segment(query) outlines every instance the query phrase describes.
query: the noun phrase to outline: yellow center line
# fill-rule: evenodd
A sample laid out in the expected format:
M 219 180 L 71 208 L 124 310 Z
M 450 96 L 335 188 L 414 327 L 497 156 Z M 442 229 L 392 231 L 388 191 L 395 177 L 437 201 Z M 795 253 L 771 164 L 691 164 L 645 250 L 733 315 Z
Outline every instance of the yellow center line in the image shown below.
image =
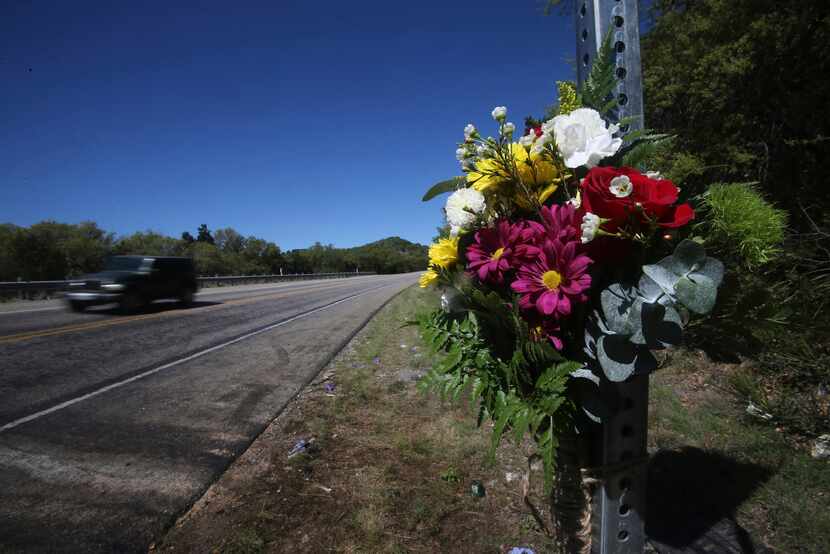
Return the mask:
M 219 304 L 200 308 L 184 310 L 166 311 L 149 314 L 139 315 L 72 325 L 37 331 L 32 331 L 4 336 L 0 336 L 0 344 L 5 344 L 24 341 L 30 339 L 58 335 L 107 327 L 150 319 L 156 319 L 166 317 L 182 316 L 216 310 L 226 307 L 249 304 L 257 301 L 281 298 L 309 292 L 330 289 L 335 289 L 352 283 L 323 284 L 315 286 L 304 287 L 298 290 L 288 291 L 226 301 Z

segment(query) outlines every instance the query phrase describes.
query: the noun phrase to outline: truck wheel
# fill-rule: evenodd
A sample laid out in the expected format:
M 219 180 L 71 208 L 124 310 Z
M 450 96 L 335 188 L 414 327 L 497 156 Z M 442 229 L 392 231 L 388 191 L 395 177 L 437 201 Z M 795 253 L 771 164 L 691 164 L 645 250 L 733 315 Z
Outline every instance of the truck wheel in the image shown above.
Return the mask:
M 180 304 L 184 307 L 190 307 L 193 303 L 194 297 L 194 293 L 193 289 L 189 288 L 184 288 L 181 292 L 179 296 L 179 300 Z
M 119 303 L 119 308 L 122 313 L 132 313 L 137 311 L 144 306 L 145 302 L 141 295 L 135 291 L 129 291 L 123 295 Z

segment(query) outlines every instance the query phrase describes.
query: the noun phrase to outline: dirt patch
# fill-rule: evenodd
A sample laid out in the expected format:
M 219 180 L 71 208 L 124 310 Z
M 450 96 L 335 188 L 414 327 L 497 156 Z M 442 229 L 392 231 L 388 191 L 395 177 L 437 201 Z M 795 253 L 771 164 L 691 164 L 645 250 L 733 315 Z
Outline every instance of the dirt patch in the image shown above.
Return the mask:
M 520 487 L 525 460 L 522 451 L 507 441 L 497 449 L 495 461 L 488 459 L 489 428 L 477 429 L 473 412 L 468 404 L 452 405 L 416 391 L 416 382 L 431 364 L 414 328 L 401 326 L 416 311 L 434 305 L 434 297 L 411 288 L 391 303 L 337 356 L 316 381 L 290 405 L 152 550 L 221 552 L 505 552 L 518 545 L 545 552 L 547 541 L 523 505 Z M 484 497 L 472 494 L 475 480 L 484 486 Z M 534 475 L 537 504 L 541 496 L 540 475 Z

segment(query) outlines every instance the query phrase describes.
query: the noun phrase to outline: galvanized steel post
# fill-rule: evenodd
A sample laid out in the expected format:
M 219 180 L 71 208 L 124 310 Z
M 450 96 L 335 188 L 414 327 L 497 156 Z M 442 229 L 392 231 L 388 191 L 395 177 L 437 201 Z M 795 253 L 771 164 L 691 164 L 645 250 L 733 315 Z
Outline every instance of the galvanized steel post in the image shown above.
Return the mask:
M 611 42 L 615 63 L 615 73 L 617 80 L 614 93 L 618 101 L 618 106 L 613 116 L 618 120 L 624 117 L 632 117 L 632 121 L 624 131 L 643 128 L 643 103 L 640 53 L 638 0 L 576 0 L 576 24 L 577 80 L 580 85 L 584 82 L 588 75 L 599 48 L 607 33 L 611 28 Z
M 592 554 L 633 554 L 643 552 L 645 547 L 646 469 L 647 449 L 648 375 L 635 375 L 623 383 L 613 383 L 603 378 L 600 387 L 602 396 L 617 410 L 602 422 L 601 432 L 596 441 L 598 453 L 595 463 L 603 469 L 602 486 L 597 488 L 592 501 Z M 580 86 L 587 78 L 600 46 L 610 29 L 617 82 L 613 92 L 619 104 L 610 117 L 617 121 L 627 117 L 631 122 L 621 127 L 622 133 L 644 128 L 639 33 L 638 0 L 576 0 L 577 79 Z

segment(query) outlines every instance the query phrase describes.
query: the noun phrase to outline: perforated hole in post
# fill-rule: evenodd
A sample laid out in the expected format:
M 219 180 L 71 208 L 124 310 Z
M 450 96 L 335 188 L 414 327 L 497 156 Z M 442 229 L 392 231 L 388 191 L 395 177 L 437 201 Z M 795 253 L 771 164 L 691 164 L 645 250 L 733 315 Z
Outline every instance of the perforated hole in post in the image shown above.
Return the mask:
M 588 37 L 588 33 L 587 29 L 583 29 L 581 33 L 581 37 L 583 41 L 586 41 Z
M 617 41 L 614 46 L 615 49 L 617 53 L 623 53 L 625 50 L 625 43 L 621 41 Z
M 585 67 L 588 67 L 590 60 L 590 58 L 589 54 L 586 53 L 583 57 L 583 62 Z
M 617 536 L 619 541 L 623 542 L 627 541 L 629 537 L 629 533 L 625 530 L 620 530 L 622 531 L 619 531 Z
M 617 78 L 621 80 L 625 79 L 625 78 L 627 74 L 627 70 L 623 67 L 618 67 L 616 70 L 616 74 Z
M 581 17 L 585 17 L 587 11 L 587 7 L 585 3 L 583 3 L 580 9 L 580 13 L 579 11 Z
M 618 103 L 623 106 L 627 104 L 628 100 L 628 98 L 626 94 L 622 93 L 618 95 Z
M 618 512 L 620 516 L 628 516 L 631 510 L 629 505 L 624 503 L 619 505 Z
M 624 19 L 621 15 L 617 15 L 613 17 L 613 22 L 616 27 L 620 28 L 624 25 Z

